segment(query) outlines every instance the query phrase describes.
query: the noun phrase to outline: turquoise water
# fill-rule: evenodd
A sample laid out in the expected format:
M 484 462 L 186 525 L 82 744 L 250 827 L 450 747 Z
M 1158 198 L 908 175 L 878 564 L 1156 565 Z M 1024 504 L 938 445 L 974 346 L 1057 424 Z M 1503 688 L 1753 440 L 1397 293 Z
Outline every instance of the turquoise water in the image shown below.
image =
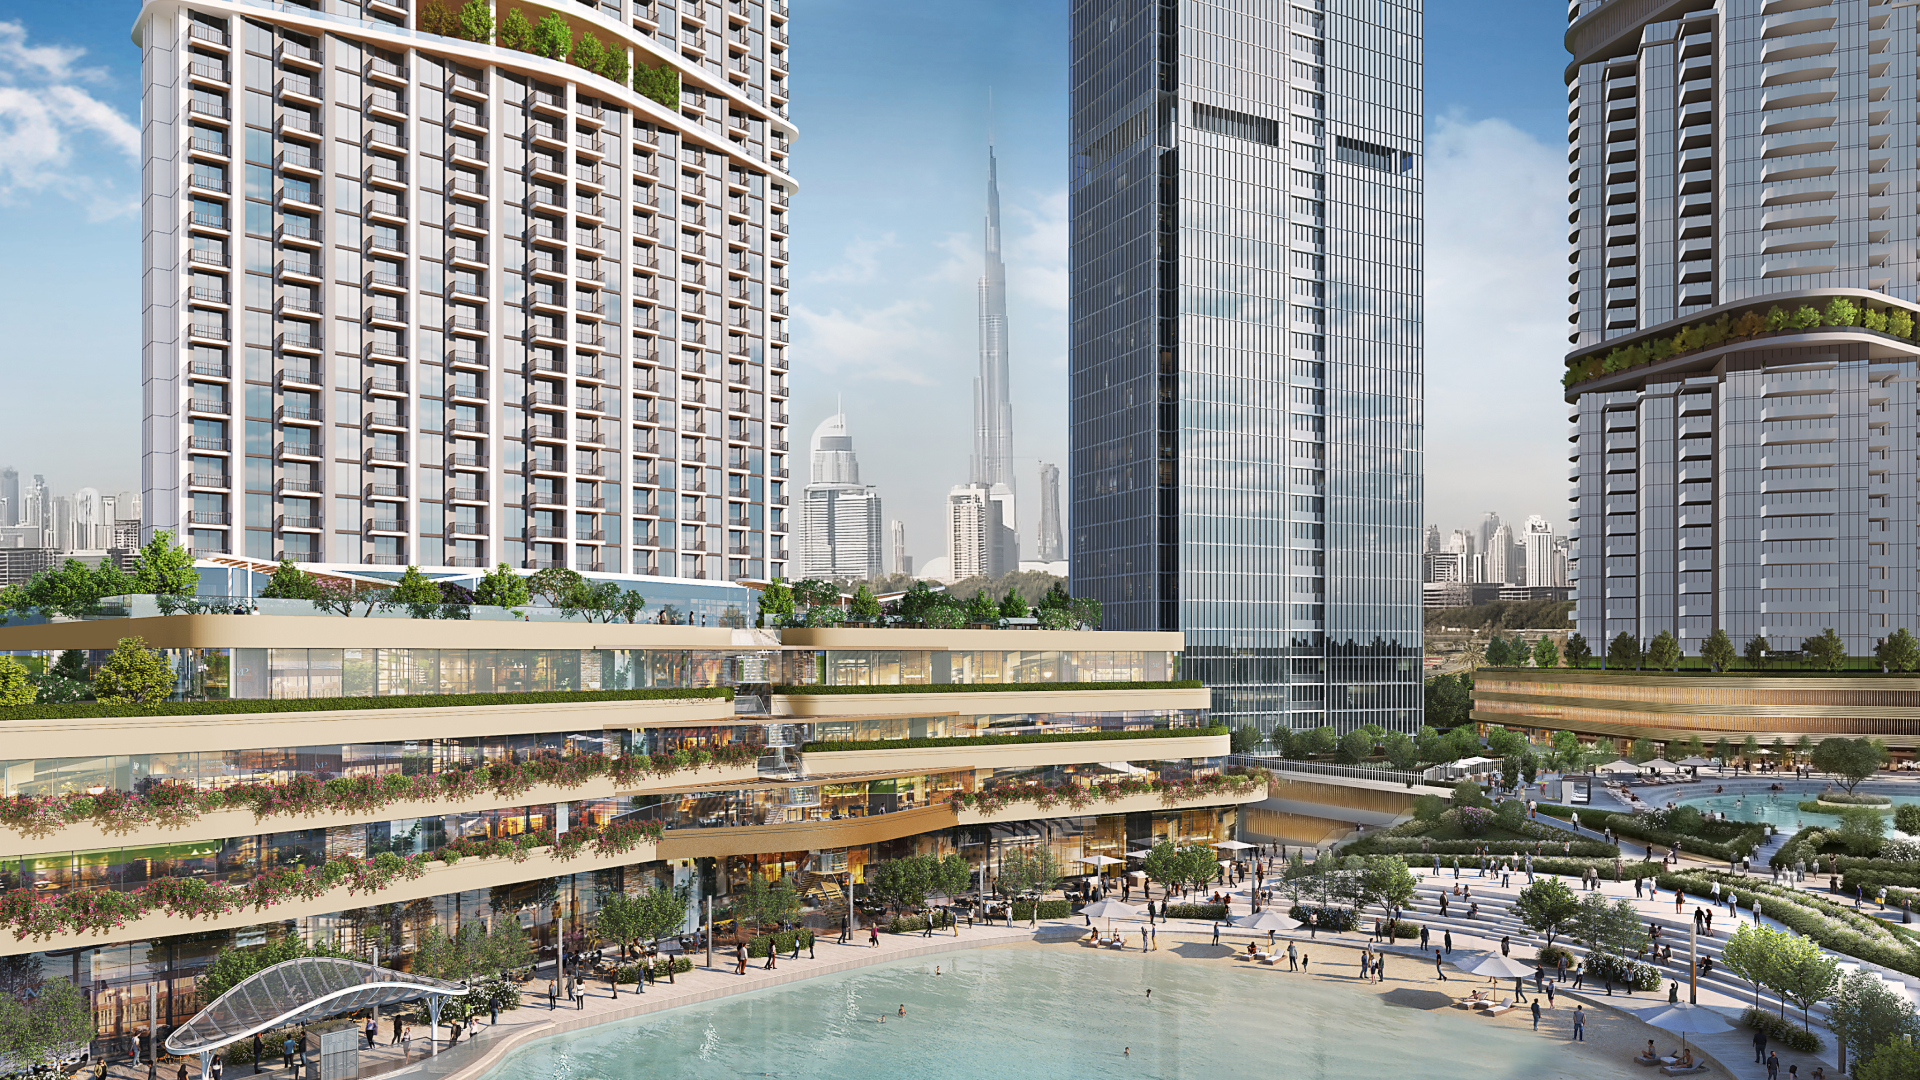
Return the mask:
M 1220 960 L 1203 964 L 1077 949 L 989 949 L 901 961 L 597 1027 L 524 1048 L 505 1059 L 486 1080 L 614 1080 L 776 1077 L 830 1080 L 1052 1080 L 1112 1077 L 1213 1079 L 1250 1075 L 1377 1080 L 1396 1077 L 1549 1078 L 1591 1077 L 1605 1070 L 1565 1049 L 1562 1034 L 1532 1033 L 1527 1023 L 1498 1024 L 1454 1010 L 1388 1005 L 1353 979 L 1307 977 Z
M 1719 812 L 1734 820 L 1770 823 L 1783 832 L 1792 832 L 1804 827 L 1838 827 L 1842 819 L 1836 814 L 1805 812 L 1798 809 L 1799 802 L 1814 800 L 1825 785 L 1816 785 L 1808 789 L 1783 792 L 1710 795 L 1679 800 L 1681 804 L 1695 807 L 1703 811 Z M 1920 802 L 1920 797 L 1889 795 L 1894 805 Z M 1894 834 L 1889 820 L 1889 833 Z

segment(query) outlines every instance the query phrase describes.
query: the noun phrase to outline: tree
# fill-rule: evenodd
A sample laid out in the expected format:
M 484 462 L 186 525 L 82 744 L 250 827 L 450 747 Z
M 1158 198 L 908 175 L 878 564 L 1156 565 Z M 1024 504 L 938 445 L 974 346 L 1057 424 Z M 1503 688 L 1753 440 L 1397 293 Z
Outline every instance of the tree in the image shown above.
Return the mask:
M 1895 1039 L 1866 1051 L 1856 1060 L 1852 1074 L 1855 1080 L 1909 1080 L 1920 1075 L 1920 1047 L 1901 1039 Z
M 1573 925 L 1580 912 L 1580 901 L 1559 877 L 1542 876 L 1519 891 L 1513 911 L 1524 926 L 1544 938 L 1543 951 L 1552 948 L 1557 937 Z
M 1909 673 L 1920 667 L 1920 640 L 1903 626 L 1876 644 L 1875 657 L 1888 672 Z
M 522 607 L 531 601 L 532 595 L 527 579 L 516 573 L 504 560 L 481 578 L 475 589 L 475 602 L 482 605 L 513 609 Z
M 642 905 L 637 897 L 615 892 L 604 897 L 595 918 L 595 928 L 599 935 L 619 945 L 623 956 L 629 953 L 634 945 L 646 937 L 648 930 Z
M 1449 732 L 1447 738 L 1450 745 L 1451 755 L 1447 760 L 1454 760 L 1478 755 L 1482 749 L 1480 740 L 1471 724 L 1462 724 Z
M 39 689 L 30 678 L 27 670 L 10 656 L 0 655 L 0 706 L 18 706 L 32 704 L 38 697 Z
M 1802 644 L 1802 654 L 1819 669 L 1831 672 L 1837 670 L 1844 664 L 1848 654 L 1844 642 L 1832 628 L 1828 626 L 1820 635 L 1807 637 Z
M 1884 843 L 1886 818 L 1877 809 L 1862 807 L 1843 808 L 1839 813 L 1843 823 L 1837 831 L 1837 837 L 1853 855 L 1864 858 L 1874 855 Z
M 1030 617 L 1030 610 L 1025 600 L 1016 590 L 1009 588 L 1000 603 L 999 613 L 1002 618 L 1013 619 L 1022 619 Z
M 662 887 L 651 888 L 632 898 L 640 911 L 640 930 L 649 941 L 677 933 L 685 926 L 692 903 L 691 884 L 668 888 Z
M 874 894 L 897 910 L 921 907 L 934 887 L 934 859 L 930 856 L 916 855 L 871 865 L 866 872 L 867 883 Z
M 218 952 L 199 979 L 197 988 L 203 1001 L 211 1002 L 256 972 L 286 961 L 311 956 L 344 957 L 348 955 L 326 943 L 307 943 L 297 934 L 289 934 L 263 945 L 224 949 Z
M 1509 666 L 1514 662 L 1508 646 L 1497 632 L 1492 634 L 1484 653 L 1486 665 L 1497 667 Z
M 92 1008 L 84 993 L 64 978 L 42 982 L 34 993 L 26 997 L 12 995 L 0 996 L 0 1050 L 11 1067 L 19 1069 L 22 1076 L 28 1073 L 28 1067 L 51 1068 L 86 1048 L 95 1035 Z
M 1050 849 L 1043 847 L 1013 849 L 1002 857 L 999 880 L 1002 892 L 1021 892 L 1030 890 L 1036 893 L 1046 893 L 1065 872 Z
M 44 704 L 60 704 L 77 702 L 90 695 L 92 674 L 88 666 L 86 655 L 82 650 L 69 649 L 62 652 L 52 666 L 33 680 L 38 689 L 37 702 Z
M 427 33 L 442 36 L 454 36 L 458 30 L 458 20 L 454 13 L 448 10 L 440 0 L 434 0 L 422 6 L 420 17 L 420 29 Z
M 681 83 L 679 71 L 664 61 L 657 70 L 649 68 L 642 64 L 634 68 L 634 88 L 642 94 L 654 100 L 669 110 L 678 110 Z
M 881 606 L 869 587 L 862 582 L 855 590 L 848 607 L 849 621 L 868 623 L 879 623 L 882 619 Z
M 314 600 L 320 597 L 322 590 L 316 578 L 290 559 L 283 558 L 267 581 L 260 594 L 261 598 L 297 600 Z
M 1484 794 L 1480 784 L 1470 779 L 1464 779 L 1457 782 L 1452 790 L 1451 802 L 1455 808 L 1476 807 L 1486 807 L 1491 804 Z
M 1571 668 L 1585 668 L 1589 663 L 1592 656 L 1592 650 L 1584 635 L 1577 632 L 1568 637 L 1565 652 L 1567 666 Z
M 393 586 L 381 583 L 352 580 L 329 579 L 320 582 L 321 595 L 313 601 L 318 609 L 345 616 L 352 616 L 356 607 L 362 617 L 370 616 L 374 610 L 384 608 Z
M 1741 747 L 1741 756 L 1743 760 L 1750 762 L 1755 760 L 1758 756 L 1761 748 L 1756 737 L 1748 734 L 1743 741 Z
M 1378 904 L 1388 915 L 1394 908 L 1403 908 L 1414 900 L 1418 885 L 1403 859 L 1395 855 L 1366 856 L 1357 876 L 1355 906 L 1356 913 L 1370 903 Z
M 1878 752 L 1867 739 L 1828 738 L 1820 741 L 1814 748 L 1811 760 L 1815 767 L 1834 776 L 1850 794 L 1859 783 L 1872 776 L 1878 771 L 1880 763 Z
M 1766 668 L 1770 653 L 1770 643 L 1766 637 L 1756 634 L 1747 641 L 1742 650 L 1743 655 L 1750 668 L 1760 670 Z
M 968 623 L 998 625 L 999 615 L 999 605 L 990 594 L 982 590 L 965 602 L 965 612 Z
M 120 638 L 113 653 L 94 677 L 95 697 L 102 702 L 148 705 L 164 700 L 172 693 L 176 681 L 172 665 L 163 654 L 146 649 L 142 637 Z
M 1910 836 L 1920 835 L 1920 804 L 1908 803 L 1902 803 L 1896 807 L 1893 817 L 1894 825 L 1897 830 Z
M 534 34 L 533 25 L 519 9 L 515 8 L 507 13 L 501 20 L 497 36 L 497 43 L 504 47 L 526 52 L 531 46 Z
M 1236 754 L 1245 754 L 1252 753 L 1262 741 L 1260 734 L 1257 729 L 1249 725 L 1242 725 L 1233 729 L 1230 734 L 1230 752 Z
M 1536 666 L 1540 668 L 1551 668 L 1558 667 L 1560 661 L 1559 650 L 1551 637 L 1543 635 L 1533 648 L 1533 659 Z
M 1676 670 L 1682 654 L 1678 639 L 1669 631 L 1664 630 L 1654 638 L 1649 647 L 1646 659 L 1648 664 L 1656 670 L 1671 671 Z
M 1397 769 L 1408 770 L 1416 766 L 1421 759 L 1412 739 L 1401 731 L 1390 731 L 1381 740 L 1382 748 L 1390 765 Z
M 1634 956 L 1647 940 L 1636 911 L 1631 902 L 1624 899 L 1609 902 L 1601 892 L 1585 892 L 1579 904 L 1579 909 L 1569 930 L 1570 936 L 1585 945 L 1594 954 L 1619 960 Z
M 388 605 L 394 608 L 405 607 L 413 618 L 420 619 L 431 618 L 438 614 L 442 600 L 442 595 L 437 583 L 422 573 L 417 566 L 409 565 L 387 598 Z
M 1722 950 L 1722 961 L 1729 970 L 1752 986 L 1754 994 L 1754 1008 L 1760 1008 L 1762 987 L 1770 984 L 1772 958 L 1775 954 L 1775 947 L 1782 936 L 1781 932 L 1764 926 L 1742 925 L 1729 937 Z
M 605 48 L 600 64 L 594 69 L 601 75 L 609 80 L 624 86 L 628 83 L 630 71 L 629 61 L 626 50 L 615 43 Z
M 1721 737 L 1714 743 L 1714 756 L 1723 768 L 1732 758 L 1732 747 L 1730 742 L 1726 737 Z
M 1486 739 L 1486 747 L 1490 755 L 1501 757 L 1518 757 L 1526 751 L 1528 744 L 1525 737 L 1501 725 L 1493 725 L 1488 728 Z
M 1772 985 L 1782 998 L 1784 1015 L 1784 1004 L 1789 1001 L 1801 1007 L 1803 1015 L 1803 1027 L 1810 1032 L 1810 1010 L 1813 1005 L 1826 1000 L 1839 980 L 1838 960 L 1825 953 L 1813 939 L 1796 935 L 1785 935 L 1773 962 Z
M 833 582 L 815 578 L 808 578 L 795 583 L 792 587 L 794 600 L 797 606 L 807 608 L 826 606 L 838 606 L 840 598 L 840 590 Z
M 90 567 L 76 559 L 68 559 L 62 566 L 37 573 L 23 585 L 10 586 L 0 592 L 0 609 L 51 617 L 57 615 L 72 618 L 80 618 L 97 614 L 101 599 L 134 592 L 134 583 L 109 560 L 103 560 L 98 567 Z
M 134 593 L 176 596 L 191 596 L 196 592 L 199 580 L 192 554 L 177 543 L 172 531 L 160 530 L 134 555 L 132 579 Z
M 1607 656 L 1607 667 L 1618 670 L 1637 670 L 1642 663 L 1643 655 L 1638 640 L 1623 630 L 1610 643 Z
M 597 71 L 605 56 L 605 46 L 592 31 L 588 30 L 574 47 L 569 58 L 574 63 L 591 71 Z
M 756 872 L 749 875 L 746 888 L 735 896 L 734 911 L 738 925 L 752 924 L 755 930 L 770 924 L 776 927 L 797 915 L 802 907 L 801 899 L 784 876 L 770 884 L 764 875 Z
M 1856 971 L 1838 982 L 1828 1004 L 1828 1023 L 1835 1035 L 1840 1049 L 1839 1070 L 1844 1073 L 1847 1069 L 1848 1052 L 1864 1060 L 1878 1047 L 1920 1035 L 1920 1023 L 1916 1019 L 1913 1005 L 1907 998 L 1886 988 L 1874 972 Z
M 1332 726 L 1324 725 L 1297 733 L 1296 747 L 1306 756 L 1322 756 L 1334 753 L 1337 747 L 1337 738 Z
M 1455 727 L 1467 721 L 1471 707 L 1471 677 L 1466 675 L 1439 675 L 1427 680 L 1425 688 L 1426 718 L 1436 729 L 1443 730 Z
M 781 578 L 773 578 L 762 592 L 759 600 L 757 624 L 764 626 L 770 616 L 776 627 L 782 625 L 783 621 L 794 614 L 795 606 L 791 588 Z
M 1374 747 L 1374 739 L 1372 735 L 1356 728 L 1348 732 L 1340 738 L 1338 746 L 1338 756 L 1341 761 L 1348 764 L 1357 764 L 1372 755 Z
M 549 13 L 534 26 L 532 38 L 533 52 L 557 60 L 565 60 L 572 49 L 572 32 L 569 24 L 557 14 Z
M 470 41 L 485 43 L 492 43 L 494 35 L 494 21 L 488 0 L 467 0 L 460 10 L 458 16 L 458 35 Z
M 547 567 L 537 571 L 526 580 L 532 596 L 545 600 L 549 606 L 561 608 L 566 598 L 585 586 L 585 580 L 578 572 L 562 567 Z
M 1268 736 L 1269 742 L 1277 753 L 1283 758 L 1295 756 L 1297 752 L 1294 746 L 1295 740 L 1293 731 L 1283 723 L 1272 729 Z
M 1736 654 L 1730 638 L 1722 628 L 1715 628 L 1701 647 L 1701 655 L 1709 664 L 1712 671 L 1719 672 L 1731 666 Z

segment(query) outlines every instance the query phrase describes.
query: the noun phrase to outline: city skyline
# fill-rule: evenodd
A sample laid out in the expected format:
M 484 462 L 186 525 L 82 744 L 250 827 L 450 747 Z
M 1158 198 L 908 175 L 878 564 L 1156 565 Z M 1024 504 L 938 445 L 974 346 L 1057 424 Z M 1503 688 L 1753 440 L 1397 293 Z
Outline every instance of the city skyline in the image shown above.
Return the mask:
M 969 443 L 971 380 L 977 371 L 979 157 L 987 137 L 984 103 L 992 90 L 1011 319 L 1020 328 L 1012 391 L 1021 408 L 1018 477 L 1030 481 L 1039 461 L 1065 462 L 1065 75 L 1057 60 L 1065 9 L 990 1 L 971 8 L 889 8 L 881 19 L 869 2 L 823 0 L 794 28 L 796 47 L 818 58 L 793 112 L 812 148 L 798 158 L 806 226 L 794 235 L 793 430 L 807 433 L 843 401 L 869 446 L 894 450 L 865 464 L 921 562 L 940 554 L 946 490 Z M 1450 522 L 1511 494 L 1551 514 L 1565 488 L 1561 470 L 1536 463 L 1564 442 L 1564 419 L 1506 405 L 1554 393 L 1553 373 L 1537 363 L 1542 348 L 1554 350 L 1556 307 L 1551 273 L 1566 257 L 1550 226 L 1565 216 L 1561 20 L 1537 5 L 1509 3 L 1429 13 L 1429 292 L 1429 516 Z M 17 320 L 13 357 L 61 356 L 61 364 L 13 363 L 14 392 L 39 404 L 0 431 L 0 456 L 62 491 L 89 484 L 104 490 L 137 487 L 138 393 L 125 382 L 138 342 L 138 52 L 127 44 L 127 26 L 92 9 L 46 6 L 0 13 L 0 69 L 40 98 L 78 103 L 68 114 L 18 98 L 0 109 L 0 248 L 16 256 L 0 266 Z M 1487 453 L 1473 419 L 1489 408 L 1509 414 L 1499 471 L 1476 467 Z M 932 38 L 956 45 L 936 60 L 937 78 L 897 43 Z M 1020 518 L 1031 543 L 1038 497 L 1022 482 Z M 873 185 L 865 162 L 889 159 L 898 182 Z M 1479 328 L 1496 316 L 1517 329 L 1489 343 Z M 1492 221 L 1479 211 L 1488 199 L 1511 211 Z M 912 410 L 888 405 L 902 391 L 915 396 Z M 29 120 L 46 138 L 24 141 Z

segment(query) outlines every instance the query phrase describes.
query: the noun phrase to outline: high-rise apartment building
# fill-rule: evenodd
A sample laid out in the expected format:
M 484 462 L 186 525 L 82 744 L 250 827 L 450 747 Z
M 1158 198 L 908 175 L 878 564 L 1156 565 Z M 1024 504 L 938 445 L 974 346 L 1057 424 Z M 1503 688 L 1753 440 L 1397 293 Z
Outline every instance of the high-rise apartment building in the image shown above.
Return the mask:
M 1555 536 L 1552 526 L 1538 515 L 1531 515 L 1526 522 L 1522 539 L 1525 555 L 1525 585 L 1532 587 L 1547 587 L 1564 584 L 1556 579 L 1555 558 Z
M 1439 528 L 1436 523 L 1426 526 L 1423 551 L 1431 553 L 1443 550 L 1443 544 Z
M 879 575 L 883 567 L 882 504 L 876 489 L 860 482 L 858 464 L 843 414 L 837 413 L 821 423 L 813 433 L 810 458 L 811 477 L 802 494 L 797 523 L 797 573 L 802 577 L 828 579 L 862 579 Z
M 721 579 L 786 574 L 788 200 L 791 196 L 785 0 L 563 3 L 522 12 L 528 20 L 556 12 L 580 43 L 590 34 L 606 47 L 595 69 L 428 32 L 438 5 L 342 0 L 319 8 L 193 0 L 183 5 L 148 4 L 135 27 L 144 73 L 145 289 L 143 476 L 146 527 L 178 530 L 197 551 L 349 564 L 565 566 L 590 571 Z
M 9 466 L 0 469 L 0 505 L 4 505 L 4 510 L 0 510 L 0 526 L 11 526 L 19 524 L 23 520 L 21 512 L 21 488 L 19 474 L 16 468 Z
M 949 575 L 955 581 L 977 576 L 997 577 L 1018 569 L 1017 552 L 1011 540 L 1013 531 L 1004 524 L 1010 501 L 1005 495 L 1005 486 L 961 485 L 951 489 L 947 502 L 947 528 Z
M 1475 537 L 1477 544 L 1476 551 L 1488 556 L 1491 562 L 1491 551 L 1494 533 L 1501 527 L 1501 521 L 1497 513 L 1489 511 L 1484 514 L 1475 531 Z
M 1188 670 L 1213 688 L 1215 714 L 1224 724 L 1413 728 L 1421 717 L 1422 300 L 1422 5 L 1416 0 L 1333 6 L 1315 0 L 1262 4 L 1161 0 L 1127 7 L 1077 0 L 1070 6 L 1070 337 L 1072 565 L 1075 590 L 1103 600 L 1108 627 L 1183 629 Z
M 1917 169 L 1911 145 L 1915 14 L 1910 7 L 1819 2 L 1750 6 L 1708 2 L 1629 11 L 1593 0 L 1569 6 L 1570 266 L 1567 394 L 1576 441 L 1572 469 L 1576 627 L 1595 647 L 1623 632 L 1644 640 L 1670 630 L 1690 654 L 1718 627 L 1740 642 L 1758 633 L 1782 650 L 1833 627 L 1856 656 L 1915 619 L 1916 453 L 1913 322 L 1920 309 L 1913 250 Z
M 1485 580 L 1492 583 L 1506 584 L 1515 583 L 1516 567 L 1513 560 L 1514 545 L 1510 526 L 1500 522 L 1492 531 L 1489 537 L 1485 554 L 1486 575 Z
M 913 560 L 907 551 L 905 526 L 903 521 L 897 519 L 889 521 L 889 534 L 891 549 L 891 573 L 909 575 L 913 574 Z
M 1042 462 L 1040 466 L 1039 508 L 1039 526 L 1037 552 L 1039 561 L 1047 563 L 1065 560 L 1065 550 L 1060 513 L 1059 488 L 1059 471 L 1058 466 Z

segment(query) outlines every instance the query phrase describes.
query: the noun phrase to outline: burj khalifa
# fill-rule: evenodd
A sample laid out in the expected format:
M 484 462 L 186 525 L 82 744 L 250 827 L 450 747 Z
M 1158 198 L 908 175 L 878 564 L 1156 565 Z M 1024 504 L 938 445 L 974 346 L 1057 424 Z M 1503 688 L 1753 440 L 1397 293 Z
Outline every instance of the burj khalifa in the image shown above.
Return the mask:
M 990 146 L 984 245 L 984 272 L 978 283 L 980 369 L 973 385 L 973 443 L 968 484 L 953 491 L 949 505 L 961 501 L 976 508 L 969 512 L 979 531 L 969 544 L 956 538 L 953 551 L 956 567 L 967 560 L 959 550 L 969 546 L 978 551 L 977 566 L 994 576 L 1018 568 L 1017 500 L 1012 462 L 1012 410 L 1010 401 L 1005 266 L 1002 256 L 1000 210 L 997 182 L 997 162 Z

